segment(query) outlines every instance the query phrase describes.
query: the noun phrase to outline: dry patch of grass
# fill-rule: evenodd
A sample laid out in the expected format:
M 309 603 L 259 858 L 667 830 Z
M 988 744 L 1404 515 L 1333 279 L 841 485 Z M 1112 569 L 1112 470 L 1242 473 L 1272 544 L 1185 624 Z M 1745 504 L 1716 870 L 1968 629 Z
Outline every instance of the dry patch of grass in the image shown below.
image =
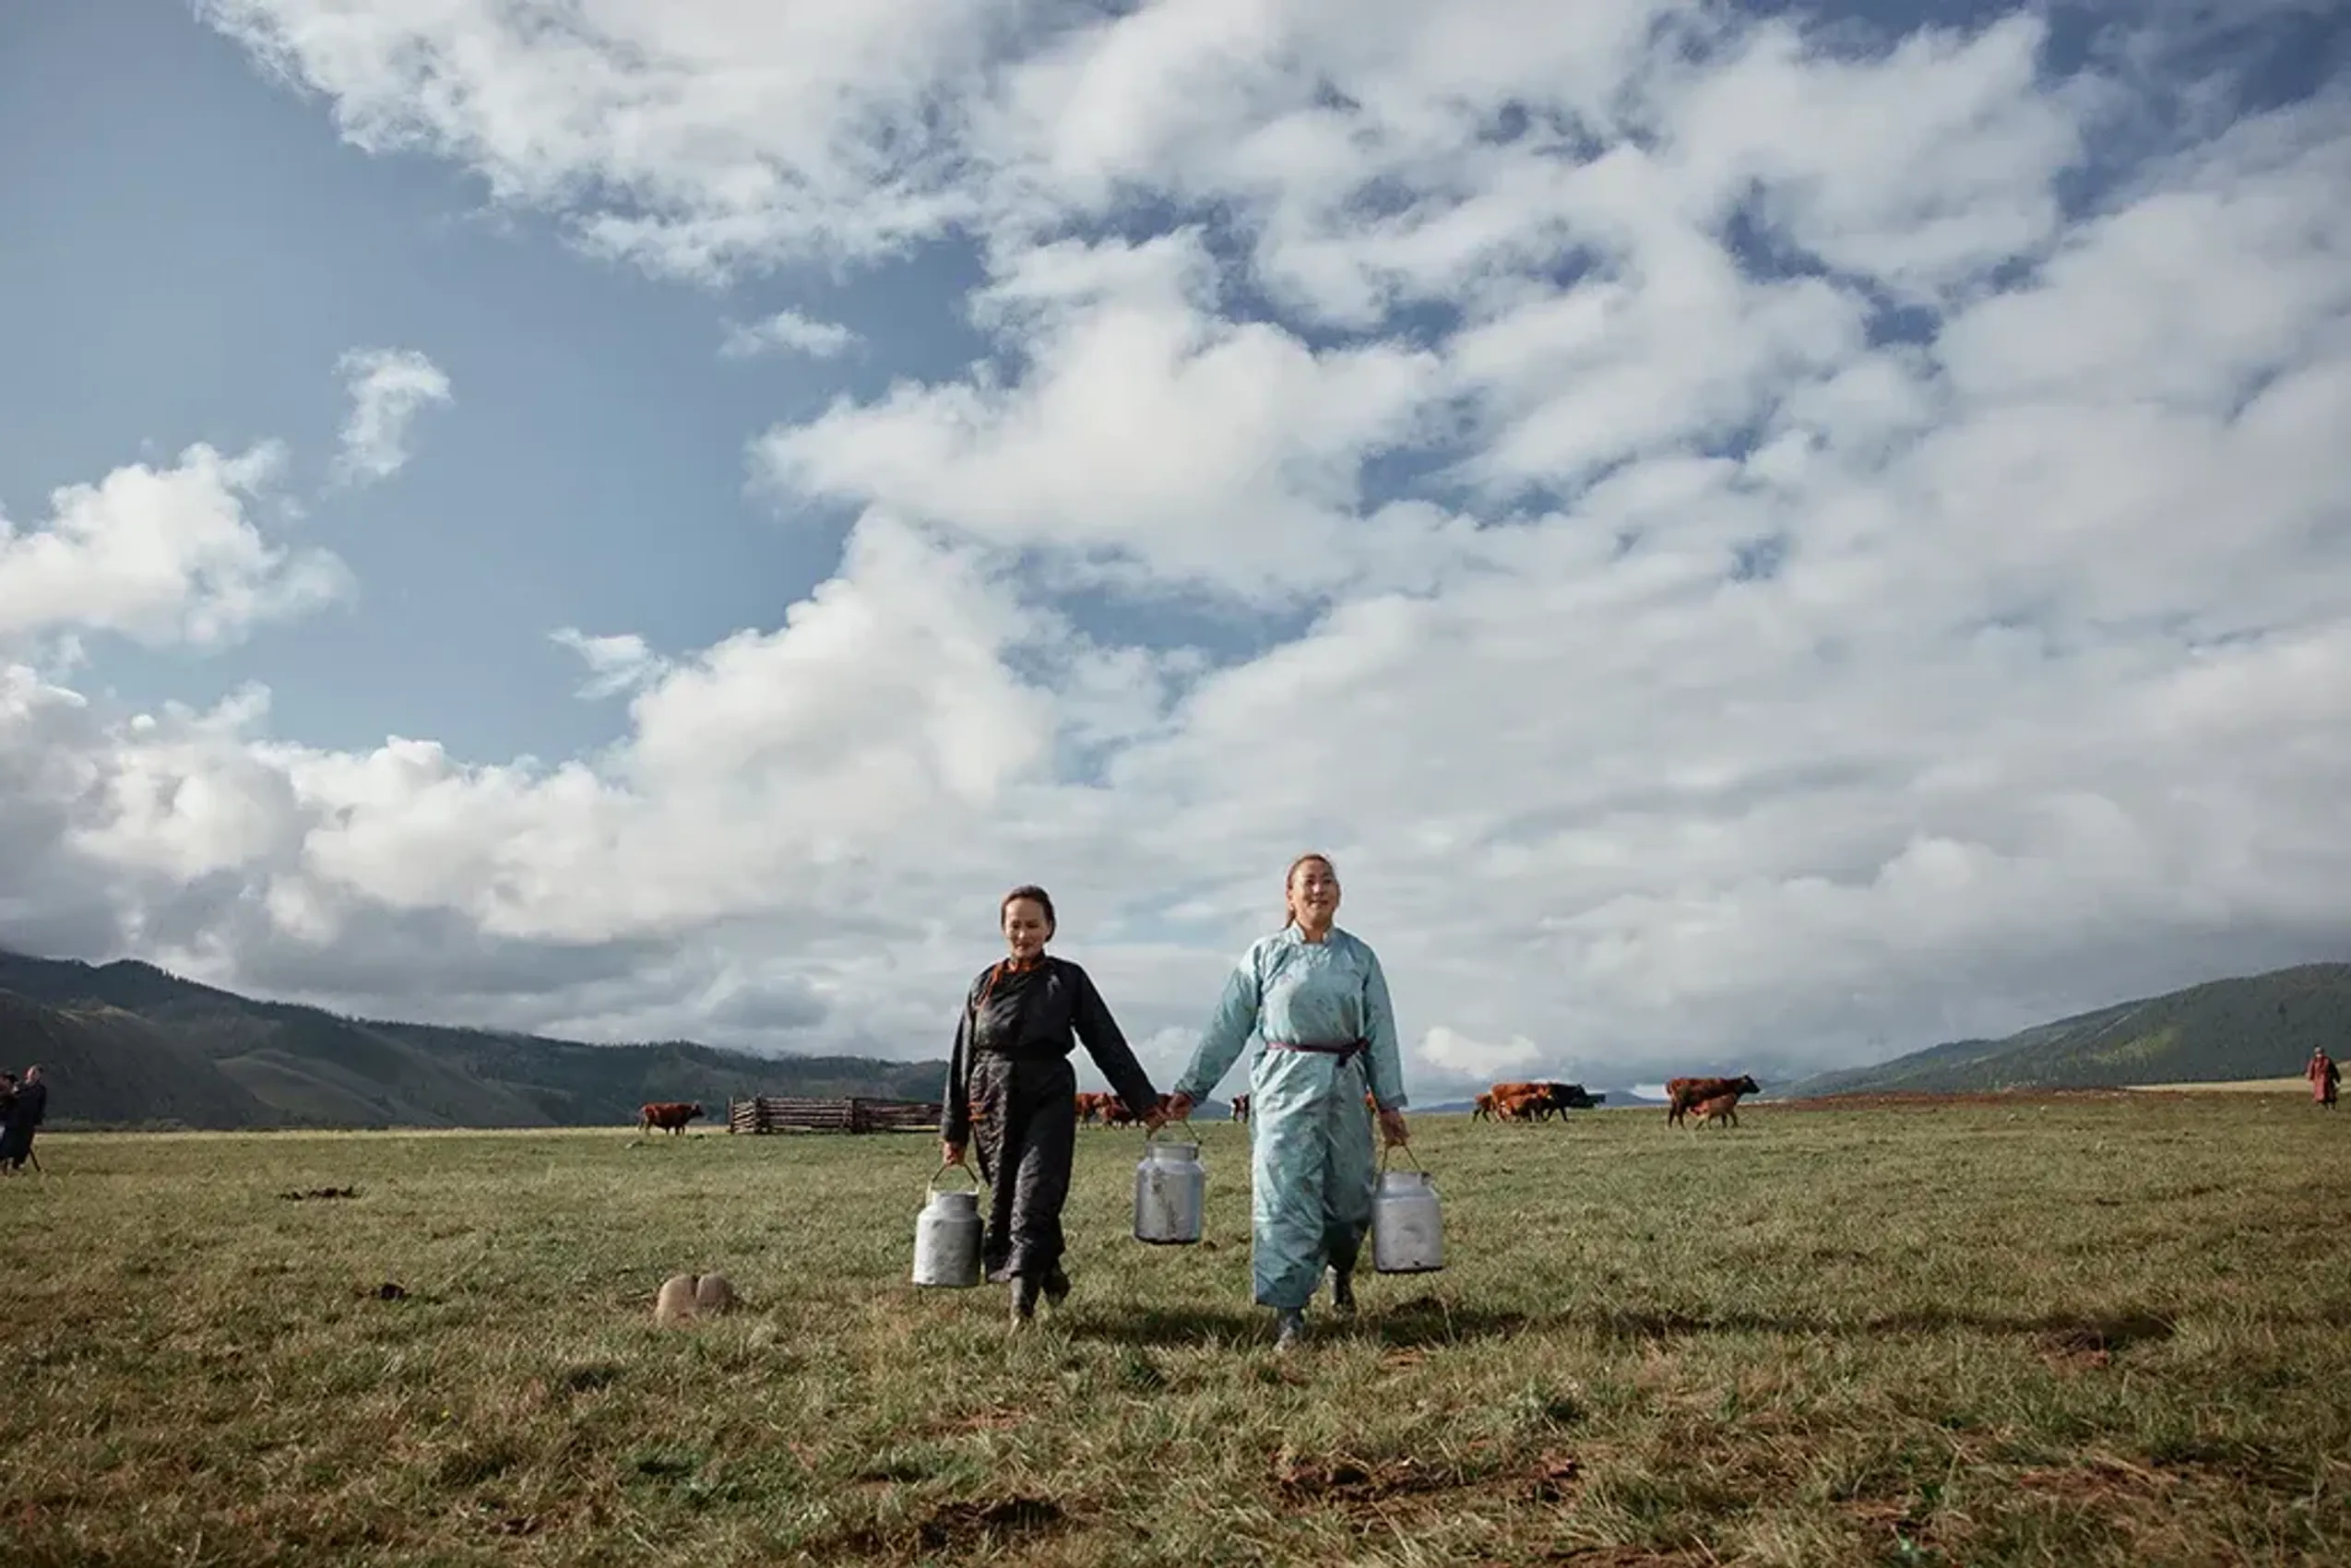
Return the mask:
M 1438 1276 L 1362 1281 L 1363 1315 L 1284 1361 L 1248 1297 L 1246 1131 L 1205 1126 L 1209 1246 L 1146 1249 L 1123 1235 L 1135 1135 L 1089 1130 L 1069 1212 L 1077 1295 L 1036 1334 L 1008 1336 L 999 1292 L 918 1292 L 904 1278 L 931 1156 L 917 1138 L 632 1138 L 630 1134 L 45 1136 L 46 1179 L 0 1182 L 0 1516 L 11 1563 L 686 1563 L 991 1561 L 1062 1563 L 2076 1564 L 2351 1562 L 2351 1408 L 2335 1372 L 2351 1312 L 2351 1247 L 2316 1223 L 2351 1208 L 2350 1123 L 2261 1097 L 2130 1097 L 1903 1111 L 1748 1109 L 1737 1131 L 1670 1132 L 1650 1108 L 1518 1128 L 1425 1118 L 1417 1144 L 1446 1202 L 1451 1267 Z M 671 1273 L 717 1271 L 736 1282 L 742 1310 L 673 1331 L 652 1326 L 653 1291 Z
M 2156 1093 L 2214 1093 L 2297 1094 L 2307 1096 L 2311 1092 L 2309 1081 L 2301 1076 L 2260 1079 L 2139 1085 L 2129 1086 L 2135 1092 Z

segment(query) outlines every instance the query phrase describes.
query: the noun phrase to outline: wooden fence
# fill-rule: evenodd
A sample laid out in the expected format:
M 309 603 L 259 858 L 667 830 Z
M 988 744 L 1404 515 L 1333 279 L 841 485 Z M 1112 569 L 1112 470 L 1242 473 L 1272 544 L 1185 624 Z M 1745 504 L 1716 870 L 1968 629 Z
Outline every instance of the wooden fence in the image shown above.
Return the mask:
M 882 1132 L 936 1132 L 944 1108 L 938 1103 L 861 1098 L 829 1099 L 764 1096 L 729 1102 L 729 1133 L 842 1132 L 856 1134 Z

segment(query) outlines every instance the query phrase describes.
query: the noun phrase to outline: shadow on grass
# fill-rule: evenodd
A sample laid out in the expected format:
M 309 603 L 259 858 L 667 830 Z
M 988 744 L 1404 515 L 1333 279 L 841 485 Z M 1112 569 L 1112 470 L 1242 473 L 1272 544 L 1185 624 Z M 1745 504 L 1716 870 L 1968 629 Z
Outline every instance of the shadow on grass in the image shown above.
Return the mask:
M 1271 1337 L 1270 1315 L 1262 1310 L 1146 1307 L 1132 1310 L 1097 1308 L 1069 1324 L 1071 1337 L 1147 1347 L 1178 1345 L 1196 1347 L 1231 1348 Z
M 1522 1313 L 1501 1311 L 1460 1302 L 1429 1292 L 1367 1313 L 1340 1330 L 1393 1346 L 1411 1348 L 1507 1336 L 1538 1324 L 1540 1321 Z
M 1392 1307 L 1368 1307 L 1354 1320 L 1337 1319 L 1327 1311 L 1327 1299 L 1319 1299 L 1308 1313 L 1312 1335 L 1317 1339 L 1361 1338 L 1407 1348 L 1505 1336 L 1537 1324 L 1528 1315 L 1461 1304 L 1424 1295 Z M 1147 1347 L 1180 1345 L 1229 1348 L 1271 1343 L 1275 1321 L 1269 1309 L 1251 1307 L 1237 1309 L 1152 1308 L 1092 1315 L 1071 1325 L 1072 1336 Z
M 2158 1313 L 2139 1308 L 2104 1313 L 2003 1314 L 1940 1308 L 1916 1309 L 1858 1321 L 1735 1311 L 1701 1313 L 1612 1308 L 1564 1313 L 1552 1321 L 1561 1326 L 1581 1326 L 1619 1340 L 1657 1340 L 1710 1334 L 1755 1333 L 1801 1336 L 1903 1337 L 1963 1330 L 2000 1335 L 2033 1336 L 2071 1346 L 2113 1351 L 2172 1338 L 2177 1325 Z
M 1801 1337 L 1903 1338 L 1959 1331 L 2034 1338 L 2056 1353 L 2108 1355 L 2173 1338 L 2177 1324 L 2155 1311 L 2134 1308 L 2111 1312 L 2011 1314 L 1940 1308 L 1912 1309 L 1858 1320 L 1733 1310 L 1687 1313 L 1667 1309 L 1578 1308 L 1550 1315 L 1491 1309 L 1427 1293 L 1391 1306 L 1369 1306 L 1354 1320 L 1334 1318 L 1321 1297 L 1308 1313 L 1315 1339 L 1364 1339 L 1407 1349 L 1503 1337 L 1532 1330 L 1581 1328 L 1617 1341 L 1659 1341 L 1712 1335 L 1757 1334 Z M 1273 1315 L 1264 1308 L 1146 1307 L 1124 1312 L 1097 1311 L 1070 1324 L 1072 1336 L 1143 1347 L 1187 1346 L 1233 1348 L 1271 1342 Z

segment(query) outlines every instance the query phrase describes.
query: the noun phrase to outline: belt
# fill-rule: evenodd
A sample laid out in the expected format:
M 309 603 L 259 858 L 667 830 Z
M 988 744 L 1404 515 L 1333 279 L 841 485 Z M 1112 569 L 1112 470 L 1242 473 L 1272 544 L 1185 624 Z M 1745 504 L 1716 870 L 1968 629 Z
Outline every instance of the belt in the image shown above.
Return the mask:
M 1357 1055 L 1367 1049 L 1370 1042 L 1366 1039 L 1360 1039 L 1349 1041 L 1336 1042 L 1264 1041 L 1266 1049 L 1335 1056 L 1344 1059 Z

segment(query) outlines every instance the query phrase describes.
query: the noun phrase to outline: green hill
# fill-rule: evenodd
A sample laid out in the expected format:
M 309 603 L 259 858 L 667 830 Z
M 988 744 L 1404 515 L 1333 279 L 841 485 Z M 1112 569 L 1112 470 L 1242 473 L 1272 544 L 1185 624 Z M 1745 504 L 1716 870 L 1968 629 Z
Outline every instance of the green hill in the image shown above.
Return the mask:
M 169 1123 L 197 1128 L 226 1129 L 283 1125 L 291 1119 L 199 1054 L 137 1016 L 104 1006 L 50 1008 L 10 992 L 0 991 L 0 1065 L 16 1072 L 37 1062 L 53 1086 L 52 1116 L 60 1121 Z
M 1787 1087 L 1785 1098 L 1894 1092 L 1945 1093 L 2218 1081 L 2297 1076 L 2315 1046 L 2351 1055 L 2351 963 L 2309 965 L 2201 984 L 2154 998 L 2123 1003 L 2027 1029 L 2001 1039 L 1952 1041 L 1871 1066 L 1817 1075 Z
M 762 1094 L 935 1099 L 946 1064 L 848 1057 L 761 1056 L 677 1040 L 609 1047 L 526 1035 L 342 1017 L 317 1008 L 249 999 L 128 960 L 97 966 L 0 953 L 0 1065 L 42 1064 L 53 1084 L 52 1117 L 61 1123 L 180 1124 L 200 1128 L 606 1125 L 631 1120 L 647 1099 L 701 1100 L 720 1122 L 727 1099 Z

